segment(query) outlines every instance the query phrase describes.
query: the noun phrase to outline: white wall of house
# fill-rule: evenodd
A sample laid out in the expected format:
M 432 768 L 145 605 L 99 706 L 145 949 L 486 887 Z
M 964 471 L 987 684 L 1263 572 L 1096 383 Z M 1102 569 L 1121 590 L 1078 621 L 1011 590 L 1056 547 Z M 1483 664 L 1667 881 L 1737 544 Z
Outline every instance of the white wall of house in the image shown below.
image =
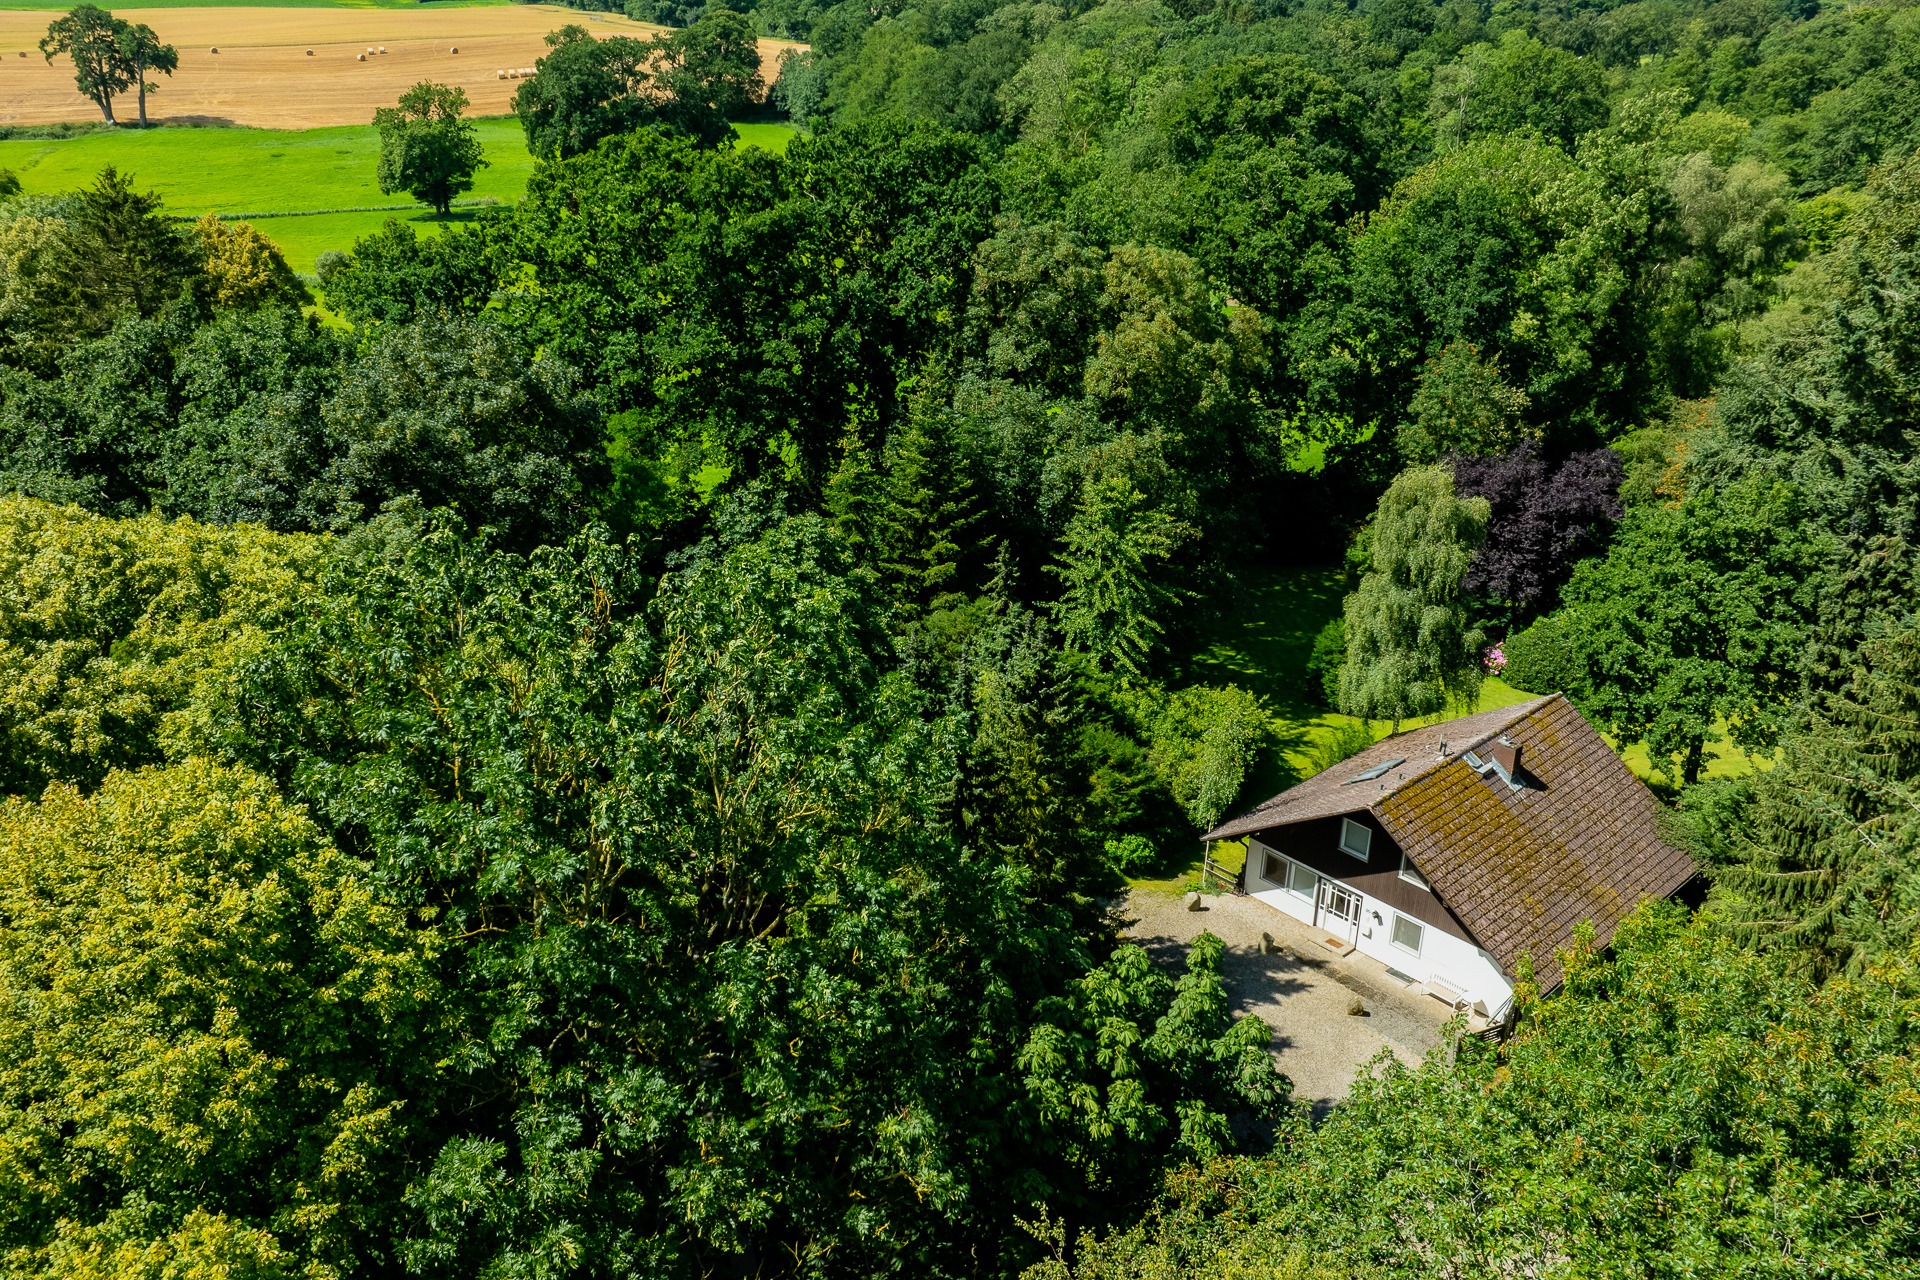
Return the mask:
M 1454 992 L 1470 1005 L 1478 1003 L 1496 1020 L 1504 1015 L 1513 990 L 1494 958 L 1473 943 L 1401 913 L 1384 902 L 1345 885 L 1360 898 L 1360 918 L 1351 938 L 1356 950 L 1420 982 L 1438 985 Z M 1251 896 L 1310 926 L 1322 927 L 1330 936 L 1347 937 L 1347 930 L 1315 920 L 1318 873 L 1254 840 L 1249 842 L 1247 889 Z M 1284 883 L 1273 884 L 1262 874 L 1269 854 L 1285 869 Z

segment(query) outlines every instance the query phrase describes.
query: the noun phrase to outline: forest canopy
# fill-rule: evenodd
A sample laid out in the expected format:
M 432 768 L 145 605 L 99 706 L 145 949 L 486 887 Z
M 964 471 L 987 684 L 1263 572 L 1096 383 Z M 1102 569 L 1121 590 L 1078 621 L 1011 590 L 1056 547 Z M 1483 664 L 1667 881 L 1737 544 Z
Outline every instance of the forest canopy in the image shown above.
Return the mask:
M 515 104 L 538 163 L 523 201 L 425 232 L 395 220 L 302 279 L 245 224 L 185 221 L 111 169 L 82 191 L 0 197 L 0 1265 L 8 1276 L 969 1277 L 1918 1275 L 1915 786 L 1920 779 L 1919 7 L 1738 0 L 1485 6 L 1424 0 L 696 5 L 630 0 L 629 13 L 676 29 L 644 45 L 561 28 Z M 1605 949 L 1572 937 L 1552 992 L 1524 973 L 1504 1040 L 1450 1033 L 1425 1065 L 1375 1062 L 1331 1115 L 1312 1114 L 1228 996 L 1215 937 L 1170 962 L 1125 935 L 1128 877 L 1178 875 L 1217 819 L 1401 722 L 1462 707 L 1493 684 L 1568 697 L 1658 787 L 1666 833 L 1704 868 L 1704 905 L 1645 904 Z M 1274 572 L 1316 571 L 1336 600 L 1268 670 L 1216 661 L 1209 637 Z M 799 130 L 784 154 L 733 145 L 728 120 L 760 113 Z M 755 31 L 805 40 L 766 85 L 748 58 Z M 1318 716 L 1346 728 L 1308 751 L 1287 726 Z

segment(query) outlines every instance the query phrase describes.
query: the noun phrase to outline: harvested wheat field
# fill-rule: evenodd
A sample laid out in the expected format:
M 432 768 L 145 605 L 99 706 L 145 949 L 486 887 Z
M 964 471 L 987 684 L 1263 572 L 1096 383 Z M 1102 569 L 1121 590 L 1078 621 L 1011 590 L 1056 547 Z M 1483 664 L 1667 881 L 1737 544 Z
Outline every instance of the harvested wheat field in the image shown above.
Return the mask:
M 160 90 L 148 96 L 149 119 L 185 119 L 282 129 L 368 123 L 376 110 L 422 79 L 458 86 L 467 92 L 472 116 L 509 113 L 518 79 L 501 79 L 499 72 L 531 67 L 545 51 L 544 36 L 563 25 L 574 22 L 603 37 L 618 34 L 649 36 L 664 30 L 618 16 L 542 5 L 404 10 L 233 7 L 143 10 L 137 16 L 179 51 L 179 68 L 172 77 L 156 77 Z M 53 14 L 0 9 L 0 124 L 15 125 L 98 119 L 98 108 L 75 90 L 71 65 L 63 58 L 49 66 L 37 47 Z M 780 54 L 794 44 L 762 40 L 763 74 L 772 82 Z M 116 115 L 124 121 L 136 119 L 136 98 L 130 93 L 115 101 Z

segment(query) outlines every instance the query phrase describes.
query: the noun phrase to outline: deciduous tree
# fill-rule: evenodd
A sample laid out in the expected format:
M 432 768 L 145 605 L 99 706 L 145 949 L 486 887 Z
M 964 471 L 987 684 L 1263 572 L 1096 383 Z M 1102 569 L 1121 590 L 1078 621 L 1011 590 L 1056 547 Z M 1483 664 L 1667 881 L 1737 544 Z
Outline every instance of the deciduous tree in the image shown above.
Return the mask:
M 521 83 L 512 102 L 520 119 L 530 152 L 542 158 L 569 157 L 591 149 L 602 138 L 631 131 L 652 117 L 656 111 L 648 96 L 654 87 L 647 67 L 653 51 L 648 43 L 625 35 L 596 40 L 584 27 L 571 23 L 545 37 L 550 51 L 537 62 L 535 75 Z
M 196 759 L 170 768 L 113 773 L 91 797 L 62 782 L 37 801 L 0 801 L 0 1005 L 0 1134 L 17 1180 L 5 1190 L 0 1242 L 16 1266 L 41 1275 L 79 1275 L 100 1267 L 181 1274 L 350 1274 L 392 1265 L 391 1230 L 406 1183 L 409 1146 L 433 1112 L 451 1042 L 438 1038 L 436 935 L 376 889 L 365 865 L 334 850 L 312 821 L 261 776 Z
M 148 72 L 156 72 L 171 76 L 178 66 L 178 56 L 174 47 L 161 42 L 155 32 L 144 23 L 136 24 L 116 19 L 114 23 L 114 44 L 128 83 L 137 90 L 140 127 L 145 128 L 148 124 L 146 103 L 147 95 L 157 87 L 147 81 Z
M 1724 732 L 1743 748 L 1767 748 L 1775 743 L 1799 688 L 1799 668 L 1830 542 L 1820 529 L 1805 519 L 1806 503 L 1793 486 L 1759 473 L 1721 489 L 1697 487 L 1680 506 L 1652 504 L 1635 507 L 1622 521 L 1607 555 L 1582 562 L 1565 589 L 1567 634 L 1585 670 L 1583 710 L 1624 742 L 1644 742 L 1655 758 L 1674 761 L 1683 782 L 1695 782 L 1704 766 L 1704 746 Z
M 1625 471 L 1619 454 L 1609 448 L 1582 452 L 1551 465 L 1532 442 L 1524 442 L 1509 453 L 1491 457 L 1456 457 L 1449 460 L 1459 495 L 1486 498 L 1490 505 L 1489 536 L 1476 552 L 1463 587 L 1470 593 L 1490 598 L 1506 608 L 1509 631 L 1557 604 L 1559 592 L 1580 560 L 1603 550 L 1622 509 L 1618 495 Z
M 474 170 L 487 164 L 474 126 L 461 118 L 468 101 L 463 89 L 423 81 L 400 96 L 397 106 L 376 109 L 373 121 L 381 141 L 377 180 L 383 193 L 407 192 L 446 216 L 454 197 L 472 188 Z
M 1344 614 L 1346 654 L 1339 681 L 1339 707 L 1346 714 L 1393 721 L 1395 732 L 1403 719 L 1436 713 L 1452 701 L 1469 705 L 1478 694 L 1481 633 L 1470 625 L 1461 589 L 1473 554 L 1486 537 L 1489 506 L 1484 498 L 1458 498 L 1450 471 L 1433 465 L 1401 472 L 1383 496 L 1366 533 L 1366 569 L 1356 591 L 1346 599 Z
M 95 5 L 82 3 L 51 23 L 39 46 L 49 65 L 56 56 L 68 56 L 74 64 L 76 86 L 81 94 L 96 103 L 108 124 L 114 124 L 113 98 L 133 84 L 128 64 L 121 52 L 116 21 L 109 12 Z

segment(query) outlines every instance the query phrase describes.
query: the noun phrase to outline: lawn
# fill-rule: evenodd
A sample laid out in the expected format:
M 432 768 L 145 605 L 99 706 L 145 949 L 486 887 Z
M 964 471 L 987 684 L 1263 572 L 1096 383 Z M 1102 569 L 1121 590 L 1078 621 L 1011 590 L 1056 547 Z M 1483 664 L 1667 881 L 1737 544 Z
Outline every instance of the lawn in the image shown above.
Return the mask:
M 1367 723 L 1328 710 L 1309 694 L 1305 669 L 1316 633 L 1342 610 L 1342 574 L 1336 569 L 1284 568 L 1245 573 L 1233 608 L 1209 625 L 1194 656 L 1171 683 L 1235 684 L 1259 696 L 1271 715 L 1276 749 L 1263 757 L 1242 791 L 1241 807 L 1260 801 L 1338 761 L 1366 740 L 1384 738 L 1392 727 L 1384 722 Z M 1466 713 L 1512 705 L 1537 695 L 1488 677 L 1476 705 L 1403 724 L 1405 729 Z M 1722 776 L 1752 771 L 1757 762 L 1724 743 L 1709 746 L 1707 775 Z M 1134 881 L 1135 887 L 1178 894 L 1198 887 L 1200 863 L 1197 857 L 1181 871 L 1166 878 Z M 1643 746 L 1625 750 L 1623 760 L 1640 777 L 1665 782 L 1661 770 L 1651 765 Z M 1225 843 L 1215 849 L 1216 861 L 1237 870 L 1245 846 Z
M 64 139 L 0 141 L 0 166 L 15 171 L 28 193 L 64 192 L 86 185 L 108 164 L 132 175 L 139 187 L 159 192 L 171 213 L 190 215 L 206 213 L 242 214 L 278 243 L 296 271 L 311 273 L 317 256 L 328 249 L 344 250 L 391 218 L 400 218 L 425 231 L 445 223 L 418 204 L 379 191 L 375 177 L 379 141 L 371 125 L 290 132 L 239 128 L 177 128 L 97 132 Z M 485 202 L 512 204 L 521 197 L 534 166 L 517 119 L 509 117 L 476 120 L 488 162 L 451 221 L 469 218 Z M 743 143 L 783 152 L 794 131 L 781 124 L 749 124 L 736 127 Z

